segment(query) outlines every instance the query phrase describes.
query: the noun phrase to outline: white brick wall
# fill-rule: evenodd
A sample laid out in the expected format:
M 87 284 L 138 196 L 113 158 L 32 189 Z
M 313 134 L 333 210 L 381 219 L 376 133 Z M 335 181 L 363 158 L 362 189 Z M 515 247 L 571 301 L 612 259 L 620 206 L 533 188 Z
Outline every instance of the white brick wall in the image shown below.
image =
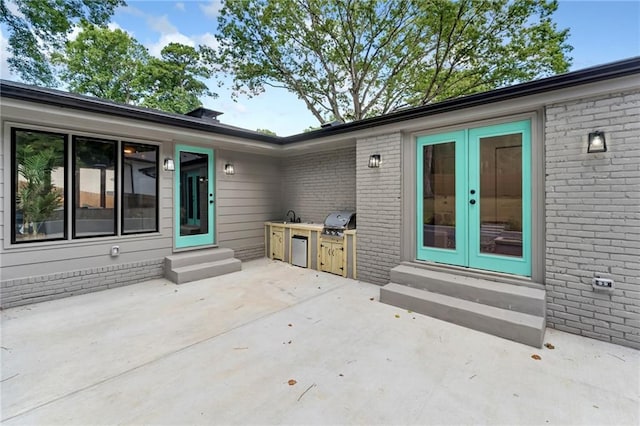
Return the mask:
M 545 138 L 546 170 L 546 274 L 548 324 L 554 328 L 598 339 L 640 348 L 640 91 L 551 105 L 546 110 Z M 587 134 L 595 130 L 604 130 L 608 149 L 607 153 L 587 154 Z M 592 291 L 591 282 L 596 273 L 615 280 L 615 291 L 611 294 Z
M 356 182 L 355 159 L 356 151 L 355 147 L 350 147 L 327 152 L 306 154 L 283 159 L 283 193 L 282 218 L 288 210 L 293 209 L 303 222 L 313 222 L 322 223 L 329 212 L 340 210 L 355 210 L 356 204 Z
M 401 215 L 401 133 L 396 133 L 357 140 L 356 153 L 356 174 L 357 222 L 357 277 L 364 281 L 381 284 L 389 283 L 389 271 L 400 263 Z M 371 154 L 380 154 L 382 163 L 380 168 L 368 168 L 368 161 Z

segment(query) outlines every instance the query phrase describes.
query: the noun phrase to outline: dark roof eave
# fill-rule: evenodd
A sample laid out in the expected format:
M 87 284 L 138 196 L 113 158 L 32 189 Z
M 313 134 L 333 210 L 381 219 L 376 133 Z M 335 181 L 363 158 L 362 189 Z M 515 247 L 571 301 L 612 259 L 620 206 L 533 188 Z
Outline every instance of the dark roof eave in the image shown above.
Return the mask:
M 0 84 L 0 93 L 3 97 L 68 108 L 91 112 L 108 114 L 114 116 L 145 121 L 159 124 L 172 125 L 177 127 L 211 132 L 223 135 L 265 142 L 278 145 L 283 143 L 282 138 L 241 129 L 227 127 L 214 123 L 201 122 L 191 117 L 172 114 L 145 108 L 113 103 L 105 100 L 49 89 L 40 88 L 2 80 Z

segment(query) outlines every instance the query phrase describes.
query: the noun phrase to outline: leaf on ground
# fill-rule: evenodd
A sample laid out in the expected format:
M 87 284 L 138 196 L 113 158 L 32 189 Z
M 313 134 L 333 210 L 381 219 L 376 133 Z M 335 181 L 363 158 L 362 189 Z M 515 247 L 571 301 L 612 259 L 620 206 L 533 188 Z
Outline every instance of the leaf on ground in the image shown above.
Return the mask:
M 545 343 L 544 346 L 548 349 L 552 350 L 556 348 L 555 347 L 553 344 L 549 343 Z
M 288 385 L 291 386 L 295 385 L 298 382 L 296 381 L 297 380 L 291 379 L 288 381 Z
M 373 301 L 375 300 L 374 297 L 372 297 L 368 300 Z
M 406 310 L 408 311 L 406 312 L 411 314 L 413 312 L 410 310 Z
M 290 323 L 287 325 L 290 327 L 294 326 Z
M 399 314 L 395 314 L 395 318 L 400 318 L 400 315 Z
M 534 353 L 531 357 L 532 359 L 537 360 L 541 360 L 541 357 L 539 355 L 535 354 Z

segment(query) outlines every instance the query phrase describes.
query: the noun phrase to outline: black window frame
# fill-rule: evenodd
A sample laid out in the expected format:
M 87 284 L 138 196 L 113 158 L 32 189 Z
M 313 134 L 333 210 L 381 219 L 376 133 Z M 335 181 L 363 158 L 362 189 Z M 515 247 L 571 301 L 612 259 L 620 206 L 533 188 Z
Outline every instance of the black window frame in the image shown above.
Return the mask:
M 69 203 L 69 189 L 68 166 L 69 138 L 68 134 L 44 130 L 31 129 L 19 127 L 11 127 L 11 159 L 10 157 L 11 168 L 11 244 L 28 244 L 66 240 L 68 239 L 68 219 L 67 219 Z M 64 182 L 63 221 L 63 237 L 43 239 L 18 241 L 16 237 L 17 202 L 17 196 L 16 189 L 18 177 L 17 163 L 16 159 L 17 151 L 17 132 L 33 132 L 42 133 L 62 137 L 63 141 L 63 162 L 65 170 L 64 177 Z
M 159 231 L 160 207 L 160 182 L 161 178 L 160 167 L 160 145 L 152 144 L 148 144 L 137 142 L 130 142 L 122 140 L 120 150 L 122 168 L 121 173 L 120 199 L 123 199 L 125 195 L 124 186 L 124 177 L 125 169 L 124 165 L 125 159 L 125 153 L 124 151 L 126 146 L 134 146 L 153 147 L 156 153 L 156 160 L 155 168 L 156 166 L 155 205 L 156 212 L 155 217 L 155 230 L 131 231 L 126 231 L 124 224 L 125 219 L 124 208 L 124 201 L 120 207 L 121 223 L 120 235 L 131 235 L 155 233 Z
M 119 235 L 118 230 L 118 217 L 119 205 L 118 201 L 119 179 L 118 149 L 120 141 L 112 139 L 81 135 L 73 135 L 71 139 L 71 168 L 72 212 L 71 219 L 72 239 L 82 239 L 102 237 L 116 237 Z M 76 184 L 77 180 L 76 173 L 76 141 L 79 139 L 88 139 L 103 142 L 108 142 L 114 144 L 113 152 L 114 156 L 114 182 L 113 233 L 85 235 L 76 236 L 76 203 L 77 191 Z

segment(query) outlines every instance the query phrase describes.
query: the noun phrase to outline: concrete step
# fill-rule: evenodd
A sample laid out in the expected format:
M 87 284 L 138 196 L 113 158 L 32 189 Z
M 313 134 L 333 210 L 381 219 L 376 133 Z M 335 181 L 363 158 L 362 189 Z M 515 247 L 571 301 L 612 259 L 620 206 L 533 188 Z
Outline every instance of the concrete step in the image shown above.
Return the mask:
M 390 283 L 381 288 L 380 295 L 381 302 L 405 309 L 476 330 L 539 348 L 542 346 L 546 324 L 544 316 L 537 316 L 495 307 L 407 286 L 395 283 Z
M 390 270 L 390 282 L 398 284 L 402 284 L 409 287 L 420 289 L 498 308 L 544 317 L 546 312 L 545 290 L 538 288 L 533 288 L 514 284 L 510 284 L 449 273 L 430 270 L 404 264 L 402 264 Z
M 199 250 L 180 253 L 165 257 L 165 270 L 170 270 L 187 266 L 210 262 L 214 262 L 220 260 L 234 258 L 234 252 L 232 249 L 224 248 L 215 248 L 213 249 Z
M 181 284 L 189 282 L 213 277 L 241 270 L 241 261 L 234 258 L 224 259 L 211 262 L 207 262 L 194 265 L 189 265 L 165 270 L 165 277 L 173 282 L 177 284 Z

